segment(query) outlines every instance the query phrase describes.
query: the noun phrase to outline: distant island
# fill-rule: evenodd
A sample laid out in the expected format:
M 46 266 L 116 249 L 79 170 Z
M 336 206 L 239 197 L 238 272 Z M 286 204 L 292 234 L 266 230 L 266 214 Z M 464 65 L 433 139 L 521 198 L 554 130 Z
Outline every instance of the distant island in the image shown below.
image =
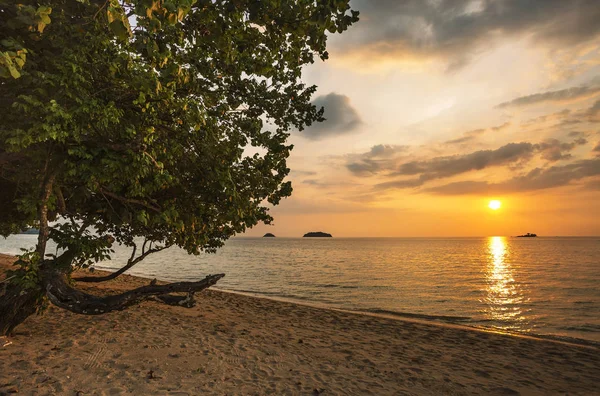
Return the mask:
M 537 234 L 532 233 L 528 233 L 523 235 L 518 235 L 517 237 L 525 238 L 526 236 L 526 238 L 533 237 L 537 237 Z
M 262 237 L 275 237 L 275 235 L 271 233 L 267 233 Z
M 303 238 L 304 237 L 332 237 L 332 235 L 328 233 L 320 232 L 311 232 L 304 234 Z

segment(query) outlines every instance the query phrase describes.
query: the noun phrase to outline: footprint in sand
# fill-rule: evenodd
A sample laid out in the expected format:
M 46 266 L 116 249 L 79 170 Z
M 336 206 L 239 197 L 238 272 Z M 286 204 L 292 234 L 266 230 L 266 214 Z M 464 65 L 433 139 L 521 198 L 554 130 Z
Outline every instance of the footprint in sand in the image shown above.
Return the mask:
M 102 363 L 102 359 L 109 351 L 106 345 L 108 339 L 104 338 L 100 341 L 98 348 L 88 356 L 84 364 L 84 368 L 86 369 L 99 367 Z

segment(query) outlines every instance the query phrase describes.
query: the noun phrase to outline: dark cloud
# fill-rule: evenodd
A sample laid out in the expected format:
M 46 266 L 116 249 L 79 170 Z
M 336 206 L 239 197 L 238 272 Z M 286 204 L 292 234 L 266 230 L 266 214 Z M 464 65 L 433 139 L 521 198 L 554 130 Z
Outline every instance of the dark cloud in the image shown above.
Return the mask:
M 449 177 L 475 170 L 481 170 L 490 167 L 511 164 L 528 160 L 536 150 L 536 146 L 530 143 L 523 142 L 521 143 L 510 143 L 495 150 L 481 150 L 469 154 L 444 157 L 438 157 L 422 161 L 413 161 L 405 163 L 399 165 L 396 175 L 413 175 L 420 174 L 420 180 L 424 181 Z
M 324 107 L 324 115 L 325 121 L 311 125 L 301 132 L 301 136 L 313 140 L 323 139 L 328 137 L 350 133 L 354 132 L 362 123 L 361 119 L 354 107 L 351 106 L 350 100 L 347 96 L 333 93 L 326 95 L 317 97 L 312 103 L 318 108 Z
M 562 142 L 556 139 L 549 139 L 541 143 L 536 145 L 536 149 L 541 153 L 541 157 L 547 161 L 554 162 L 565 159 L 568 159 L 572 157 L 569 153 L 571 151 L 578 145 L 583 145 L 587 143 L 587 139 L 581 137 L 570 143 Z
M 372 59 L 380 57 L 418 57 L 443 56 L 449 60 L 449 70 L 459 68 L 469 61 L 471 54 L 486 46 L 497 37 L 527 36 L 538 42 L 549 44 L 554 48 L 581 43 L 597 37 L 600 33 L 600 2 L 595 0 L 378 0 L 353 0 L 352 7 L 361 11 L 361 21 L 344 35 L 344 40 L 337 41 L 337 49 L 346 53 L 357 52 Z
M 373 146 L 368 152 L 362 154 L 349 156 L 349 160 L 346 167 L 349 171 L 357 175 L 370 175 L 385 171 L 390 171 L 395 169 L 398 154 L 408 151 L 408 146 L 390 145 L 385 145 L 381 144 Z
M 600 87 L 591 87 L 582 86 L 578 87 L 574 87 L 566 89 L 533 94 L 516 98 L 510 101 L 502 103 L 495 107 L 499 108 L 517 107 L 546 102 L 567 102 L 589 98 L 600 93 Z
M 536 150 L 536 145 L 524 142 L 522 143 L 511 143 L 494 150 L 481 150 L 468 154 L 443 157 L 437 157 L 427 160 L 406 162 L 397 165 L 397 170 L 390 175 L 395 176 L 414 176 L 419 175 L 417 178 L 398 180 L 377 184 L 375 188 L 379 190 L 394 189 L 412 188 L 421 186 L 430 180 L 445 178 L 454 176 L 475 170 L 481 170 L 490 167 L 506 165 L 513 165 L 524 162 L 530 159 Z
M 476 181 L 466 181 L 451 183 L 445 185 L 429 188 L 423 191 L 441 195 L 455 195 L 489 193 L 504 193 L 533 191 L 566 186 L 585 178 L 600 175 L 600 157 L 599 159 L 581 160 L 571 164 L 560 166 L 554 166 L 544 169 L 536 168 L 521 176 L 518 176 L 500 183 L 492 183 Z
M 532 158 L 536 155 L 549 162 L 554 162 L 572 158 L 570 152 L 578 146 L 586 144 L 587 140 L 581 136 L 570 142 L 562 142 L 556 139 L 549 139 L 537 144 L 525 142 L 517 143 L 510 143 L 494 150 L 481 150 L 466 154 L 431 158 L 426 160 L 417 160 L 402 162 L 397 159 L 393 162 L 387 162 L 385 169 L 389 171 L 388 175 L 394 177 L 405 176 L 414 176 L 411 178 L 407 178 L 380 183 L 374 187 L 379 190 L 412 188 L 421 186 L 433 180 L 447 178 L 478 170 L 494 167 L 507 166 L 515 170 L 521 168 Z M 364 171 L 371 162 L 364 162 L 360 172 L 353 168 L 354 163 L 348 165 L 348 169 L 359 175 L 367 176 L 377 172 L 368 172 Z M 466 185 L 458 184 L 463 188 L 476 188 L 475 184 L 471 183 Z M 456 184 L 449 184 L 450 188 L 454 188 Z M 380 166 L 376 169 L 381 170 Z
M 317 172 L 315 171 L 311 171 L 297 170 L 293 169 L 290 171 L 290 175 L 293 176 L 312 176 L 317 175 Z

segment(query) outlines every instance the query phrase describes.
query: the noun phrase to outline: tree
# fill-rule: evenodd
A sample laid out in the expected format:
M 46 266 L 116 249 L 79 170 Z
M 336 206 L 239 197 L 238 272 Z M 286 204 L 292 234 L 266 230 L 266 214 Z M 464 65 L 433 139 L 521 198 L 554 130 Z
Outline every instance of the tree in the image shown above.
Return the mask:
M 75 289 L 73 281 L 101 281 L 117 276 L 157 251 L 176 245 L 191 254 L 216 251 L 231 236 L 261 222 L 271 223 L 267 202 L 274 205 L 292 193 L 286 160 L 293 146 L 286 143 L 290 131 L 323 119 L 322 112 L 309 103 L 316 86 L 306 86 L 300 81 L 302 67 L 318 57 L 325 61 L 327 32 L 342 32 L 358 19 L 358 12 L 350 10 L 347 0 L 42 0 L 0 1 L 0 34 L 7 38 L 0 42 L 0 234 L 7 235 L 31 227 L 40 228 L 36 249 L 22 253 L 0 292 L 0 334 L 4 335 L 48 302 L 79 314 L 99 314 L 122 309 L 151 297 L 165 303 L 192 306 L 194 293 L 215 284 L 224 274 L 213 275 L 199 281 L 147 286 L 114 296 L 97 297 Z M 74 271 L 110 257 L 113 242 L 129 246 L 132 255 L 123 269 L 105 278 L 70 278 Z M 49 253 L 45 245 L 52 239 L 60 250 Z

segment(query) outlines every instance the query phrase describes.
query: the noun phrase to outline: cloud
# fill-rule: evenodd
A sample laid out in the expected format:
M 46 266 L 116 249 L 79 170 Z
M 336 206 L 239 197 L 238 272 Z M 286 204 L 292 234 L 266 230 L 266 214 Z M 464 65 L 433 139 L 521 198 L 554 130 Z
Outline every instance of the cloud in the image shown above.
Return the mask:
M 585 145 L 588 141 L 584 138 L 581 137 L 570 143 L 562 142 L 556 139 L 549 139 L 541 143 L 536 145 L 537 150 L 541 153 L 541 157 L 547 161 L 554 162 L 565 159 L 568 159 L 572 157 L 568 152 L 572 151 L 576 146 L 581 145 Z
M 594 147 L 593 152 L 597 155 L 595 156 L 600 156 L 600 142 Z
M 492 189 L 488 183 L 489 182 L 473 181 L 461 181 L 447 184 L 430 188 L 424 190 L 424 192 L 432 193 L 438 195 L 463 195 L 474 194 L 491 193 Z
M 519 107 L 546 102 L 569 102 L 586 99 L 594 96 L 600 94 L 600 87 L 593 87 L 581 86 L 579 87 L 574 87 L 560 90 L 543 92 L 520 97 L 507 102 L 502 103 L 496 106 L 498 108 Z
M 333 92 L 327 95 L 317 97 L 312 103 L 318 108 L 324 107 L 324 115 L 325 121 L 319 123 L 315 123 L 300 133 L 301 136 L 313 140 L 318 140 L 326 138 L 350 133 L 354 132 L 362 123 L 361 119 L 355 108 L 351 105 L 350 100 L 347 96 Z
M 488 129 L 482 128 L 480 129 L 476 129 L 465 132 L 461 137 L 454 139 L 449 140 L 444 143 L 448 144 L 461 144 L 469 142 L 474 140 L 478 137 L 484 134 Z M 501 125 L 489 128 L 490 131 L 494 132 L 498 132 L 507 128 L 512 124 L 509 121 Z
M 487 129 L 477 129 L 469 131 L 468 131 L 464 133 L 462 137 L 446 141 L 445 143 L 450 144 L 460 144 L 468 142 L 474 140 L 479 136 L 483 134 L 486 130 Z
M 290 175 L 293 176 L 313 176 L 317 175 L 317 172 L 315 171 L 309 171 L 294 169 L 293 169 L 290 171 Z
M 586 183 L 585 184 L 583 187 L 587 190 L 596 190 L 600 191 L 600 179 L 596 179 Z
M 589 122 L 600 122 L 600 100 L 598 100 L 586 111 L 583 114 Z
M 500 37 L 528 36 L 535 42 L 541 42 L 555 49 L 585 42 L 598 37 L 600 33 L 600 4 L 595 0 L 482 0 L 478 1 L 470 0 L 354 0 L 351 5 L 361 12 L 361 21 L 344 34 L 344 39 L 335 43 L 339 54 L 358 54 L 364 59 L 377 61 L 382 58 L 391 58 L 411 60 L 415 58 L 442 57 L 448 60 L 450 70 L 459 68 L 468 62 L 473 53 L 489 47 L 491 42 Z
M 386 145 L 380 144 L 372 147 L 368 152 L 357 155 L 350 155 L 346 168 L 352 173 L 356 175 L 370 175 L 385 171 L 390 171 L 395 169 L 398 154 L 406 152 L 409 148 L 408 146 L 396 145 Z
M 507 122 L 503 124 L 495 127 L 492 127 L 490 128 L 493 132 L 497 132 L 505 129 L 509 127 L 512 124 L 509 122 Z
M 364 161 L 361 168 L 357 167 L 356 163 L 352 163 L 346 166 L 357 175 L 370 176 L 375 173 L 374 169 L 378 171 L 387 170 L 389 176 L 396 177 L 405 176 L 414 176 L 410 178 L 399 179 L 380 183 L 375 185 L 375 190 L 399 189 L 420 187 L 433 180 L 448 178 L 471 172 L 493 167 L 507 166 L 514 170 L 521 168 L 532 158 L 536 155 L 549 162 L 555 162 L 572 158 L 570 152 L 578 146 L 587 144 L 587 140 L 581 136 L 570 142 L 562 142 L 556 139 L 548 139 L 540 143 L 534 144 L 528 142 L 510 143 L 494 150 L 481 150 L 465 154 L 437 157 L 424 160 L 414 160 L 406 162 L 399 161 L 398 158 L 385 162 L 385 168 L 379 162 L 376 168 L 369 168 L 371 162 Z M 473 184 L 468 184 L 469 188 L 475 188 Z M 455 185 L 450 185 L 453 189 Z
M 566 186 L 585 178 L 600 175 L 600 159 L 581 160 L 571 164 L 560 166 L 554 166 L 544 169 L 540 168 L 536 168 L 524 174 L 499 183 L 493 183 L 477 181 L 462 181 L 426 189 L 425 192 L 441 195 L 452 195 L 502 193 L 520 192 L 533 191 Z
M 571 112 L 568 108 L 561 111 L 532 118 L 522 123 L 521 125 L 526 126 L 535 125 L 549 121 L 560 121 L 569 116 Z
M 530 159 L 537 147 L 531 143 L 523 142 L 521 143 L 510 143 L 495 150 L 481 150 L 468 154 L 443 157 L 438 157 L 422 161 L 412 161 L 405 163 L 399 165 L 396 175 L 413 175 L 420 174 L 420 180 L 424 181 L 449 177 L 475 170 L 481 170 L 489 167 L 512 164 Z

